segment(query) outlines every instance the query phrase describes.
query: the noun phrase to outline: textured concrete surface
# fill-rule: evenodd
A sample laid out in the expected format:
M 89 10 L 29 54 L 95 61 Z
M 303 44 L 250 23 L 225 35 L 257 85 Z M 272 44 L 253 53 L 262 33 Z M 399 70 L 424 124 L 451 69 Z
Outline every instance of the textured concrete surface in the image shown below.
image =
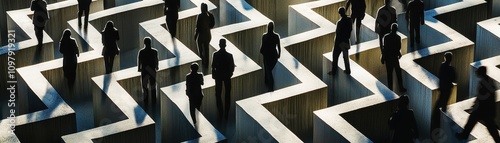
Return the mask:
M 345 0 L 290 0 L 286 1 L 270 0 L 198 0 L 182 1 L 179 16 L 177 38 L 171 38 L 166 28 L 162 0 L 93 0 L 87 32 L 77 27 L 77 0 L 48 0 L 51 19 L 44 32 L 44 49 L 37 49 L 28 1 L 1 1 L 0 28 L 0 41 L 0 61 L 7 61 L 6 34 L 7 29 L 16 29 L 16 54 L 18 106 L 15 135 L 7 134 L 9 118 L 0 121 L 0 142 L 254 142 L 389 142 L 391 133 L 387 125 L 387 120 L 396 107 L 400 93 L 391 91 L 387 87 L 385 65 L 380 64 L 380 53 L 377 34 L 373 32 L 376 12 L 383 2 L 379 0 L 367 0 L 366 16 L 361 27 L 361 44 L 351 44 L 349 60 L 353 72 L 349 75 L 339 72 L 334 77 L 326 74 L 330 70 L 336 23 L 339 18 L 337 9 L 346 4 Z M 408 47 L 408 32 L 401 3 L 397 0 L 390 3 L 397 8 L 403 56 L 400 60 L 404 82 L 410 101 L 410 108 L 414 109 L 421 135 L 419 141 L 433 141 L 455 142 L 452 133 L 461 130 L 468 116 L 467 110 L 473 102 L 477 79 L 472 72 L 481 65 L 489 67 L 489 76 L 499 82 L 500 64 L 496 47 L 498 39 L 498 18 L 488 19 L 487 3 L 481 0 L 441 1 L 425 1 L 425 23 L 421 31 L 422 43 L 413 48 Z M 185 93 L 185 77 L 192 62 L 200 62 L 196 42 L 193 38 L 196 18 L 202 2 L 207 3 L 215 18 L 216 25 L 212 32 L 210 53 L 218 50 L 218 38 L 228 39 L 227 48 L 234 56 L 237 67 L 232 79 L 233 83 L 230 116 L 226 122 L 217 118 L 214 81 L 209 70 L 205 73 L 204 98 L 201 109 L 195 112 L 199 121 L 196 125 L 191 122 L 187 97 Z M 143 47 L 142 39 L 146 36 L 151 36 L 153 47 L 159 50 L 160 62 L 157 84 L 158 103 L 154 106 L 145 106 L 140 85 L 140 74 L 137 70 L 137 51 Z M 457 68 L 458 78 L 449 103 L 450 112 L 440 114 L 443 118 L 440 130 L 430 130 L 431 111 L 439 93 L 437 73 L 445 51 L 453 51 L 455 58 L 451 65 Z M 263 59 L 259 51 L 261 37 L 270 21 L 276 22 L 276 30 L 281 36 L 282 54 L 275 69 L 276 91 L 268 92 L 263 83 Z M 78 73 L 76 87 L 70 91 L 62 75 L 62 56 L 58 51 L 58 42 L 64 28 L 69 28 L 78 43 L 81 54 L 78 60 Z M 116 58 L 112 74 L 104 75 L 101 36 L 100 32 L 107 20 L 113 20 L 120 33 L 121 40 L 117 42 L 122 52 Z M 473 142 L 492 142 L 483 125 L 478 124 L 468 141 Z M 0 96 L 2 118 L 8 117 L 7 96 Z M 494 0 L 492 15 L 498 16 L 498 0 Z M 0 75 L 6 75 L 7 64 L 0 64 Z M 340 57 L 338 69 L 343 70 L 343 61 Z M 7 81 L 6 76 L 0 76 L 0 81 Z M 0 88 L 5 89 L 6 84 L 0 84 Z

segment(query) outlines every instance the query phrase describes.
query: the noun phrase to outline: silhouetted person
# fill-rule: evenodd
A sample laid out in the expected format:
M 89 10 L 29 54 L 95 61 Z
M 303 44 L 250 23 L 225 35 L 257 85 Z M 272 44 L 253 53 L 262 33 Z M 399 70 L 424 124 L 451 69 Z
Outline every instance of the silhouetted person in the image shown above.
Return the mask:
M 180 0 L 163 0 L 165 1 L 164 6 L 164 13 L 166 16 L 166 22 L 168 30 L 171 36 L 174 37 L 176 36 L 176 30 L 178 17 L 178 13 L 180 6 Z
M 456 79 L 456 73 L 454 67 L 451 66 L 451 63 L 453 55 L 451 52 L 447 52 L 444 54 L 445 60 L 441 65 L 438 75 L 439 79 L 439 87 L 440 95 L 438 100 L 437 103 L 436 101 L 437 105 L 435 108 L 439 109 L 440 107 L 442 111 L 445 112 L 447 111 L 447 104 L 450 97 L 453 85 L 453 81 L 454 83 Z
M 408 96 L 404 95 L 400 97 L 398 104 L 398 109 L 399 110 L 394 113 L 393 113 L 389 120 L 389 125 L 390 129 L 394 129 L 394 134 L 392 140 L 393 143 L 413 143 L 415 139 L 419 137 L 416 121 L 413 112 L 413 110 L 409 109 L 408 110 L 409 100 Z
M 214 27 L 215 23 L 213 14 L 208 11 L 208 7 L 207 4 L 203 3 L 201 5 L 201 12 L 197 17 L 195 35 L 195 40 L 197 40 L 198 52 L 202 60 L 202 64 L 204 68 L 208 67 L 209 57 L 209 45 L 211 38 L 211 34 L 210 30 Z
M 439 88 L 440 94 L 438 99 L 432 112 L 432 117 L 431 128 L 434 129 L 439 128 L 440 126 L 441 115 L 440 110 L 441 108 L 441 111 L 446 112 L 447 110 L 447 105 L 449 98 L 450 98 L 453 85 L 453 81 L 454 83 L 456 79 L 456 73 L 454 67 L 451 66 L 452 56 L 453 56 L 451 52 L 446 52 L 444 55 L 444 62 L 441 64 L 438 75 L 439 81 Z
M 156 102 L 156 73 L 158 69 L 158 54 L 157 50 L 151 47 L 151 38 L 147 37 L 144 38 L 144 43 L 145 47 L 139 51 L 138 58 L 138 71 L 141 72 L 142 84 L 143 94 L 146 106 L 147 106 L 148 102 L 148 82 L 151 89 L 152 103 L 155 104 Z
M 348 0 L 346 5 L 346 9 L 347 11 L 352 3 L 351 13 L 350 17 L 352 18 L 352 23 L 356 22 L 356 43 L 359 44 L 360 42 L 360 29 L 362 22 L 360 22 L 364 19 L 365 15 L 366 5 L 365 0 Z
M 487 76 L 487 71 L 486 67 L 482 66 L 476 70 L 476 74 L 480 79 L 477 90 L 476 100 L 468 120 L 465 126 L 463 131 L 461 133 L 457 133 L 456 136 L 460 139 L 467 139 L 469 135 L 476 123 L 480 120 L 482 120 L 484 124 L 487 128 L 490 134 L 493 138 L 495 142 L 500 143 L 500 138 L 498 133 L 497 126 L 494 120 L 497 112 L 496 109 L 496 95 L 495 93 L 497 89 L 494 82 L 491 78 Z
M 38 43 L 37 48 L 41 48 L 43 45 L 43 31 L 46 24 L 49 18 L 49 16 L 47 8 L 47 2 L 44 0 L 33 0 L 31 3 L 31 11 L 35 11 L 34 12 L 32 20 L 34 25 L 35 35 L 37 39 Z
M 85 14 L 84 25 L 84 29 L 87 29 L 88 25 L 88 20 L 90 5 L 92 1 L 93 0 L 78 0 L 78 25 L 80 28 L 82 24 L 81 23 L 81 18 L 83 14 Z
M 231 87 L 231 78 L 233 74 L 235 67 L 234 60 L 232 54 L 228 53 L 225 48 L 226 46 L 226 40 L 224 39 L 220 39 L 219 46 L 220 46 L 220 50 L 216 52 L 213 53 L 212 68 L 212 78 L 215 79 L 216 96 L 217 108 L 219 113 L 219 117 L 220 119 L 224 113 L 226 121 L 228 119 L 229 109 L 230 109 Z M 224 84 L 225 92 L 225 113 L 222 112 L 223 108 L 221 96 L 222 92 L 222 84 Z
M 338 59 L 342 51 L 343 55 L 345 68 L 346 68 L 344 72 L 347 74 L 350 74 L 350 70 L 349 57 L 348 51 L 350 48 L 350 37 L 352 29 L 352 23 L 351 18 L 348 17 L 345 12 L 346 12 L 344 7 L 340 7 L 338 10 L 339 15 L 340 14 L 341 18 L 337 23 L 335 41 L 333 52 L 332 70 L 328 74 L 332 75 L 336 74 L 338 62 Z
M 391 0 L 385 0 L 385 5 L 378 9 L 375 25 L 375 32 L 379 34 L 379 42 L 381 50 L 382 50 L 384 45 L 382 40 L 385 35 L 390 32 L 391 32 L 391 26 L 393 23 L 397 23 L 396 10 L 394 7 L 390 6 L 390 4 Z
M 69 29 L 65 29 L 67 30 L 64 30 L 63 34 L 59 43 L 59 50 L 60 52 L 63 56 L 63 70 L 65 78 L 67 78 L 68 82 L 70 88 L 72 88 L 74 84 L 76 76 L 77 60 L 78 55 L 79 57 L 79 50 L 75 39 L 71 37 L 71 33 Z
M 262 36 L 262 40 L 260 52 L 263 56 L 264 64 L 265 79 L 265 83 L 269 90 L 272 91 L 274 90 L 274 79 L 272 74 L 272 70 L 273 70 L 281 54 L 280 38 L 279 34 L 275 33 L 274 30 L 274 24 L 273 22 L 269 22 L 267 28 L 268 26 L 268 32 L 266 33 Z
M 398 34 L 397 36 L 398 25 L 395 23 L 392 24 L 392 31 L 388 34 L 385 35 L 383 39 L 384 41 L 384 45 L 382 51 L 382 58 L 381 60 L 382 64 L 386 64 L 387 75 L 388 79 L 388 85 L 389 89 L 393 90 L 393 78 L 392 74 L 393 70 L 395 70 L 399 87 L 399 91 L 402 92 L 406 92 L 406 89 L 404 88 L 402 79 L 401 70 L 400 66 L 399 61 L 402 55 L 400 51 L 401 47 L 401 38 Z
M 406 18 L 408 25 L 409 23 L 410 30 L 409 28 L 410 38 L 410 45 L 413 49 L 415 39 L 417 44 L 420 43 L 420 25 L 421 25 L 425 24 L 424 15 L 424 5 L 422 1 L 420 0 L 412 0 L 408 5 L 408 7 L 406 13 Z
M 190 109 L 190 113 L 194 124 L 195 122 L 196 124 L 195 109 L 201 110 L 200 109 L 200 108 L 202 101 L 204 95 L 203 94 L 201 86 L 204 84 L 203 74 L 201 72 L 197 72 L 199 68 L 198 64 L 197 63 L 193 63 L 192 65 L 191 63 L 191 73 L 187 74 L 186 77 L 186 94 L 189 98 Z
M 102 54 L 104 58 L 105 67 L 106 71 L 106 74 L 110 74 L 112 71 L 114 59 L 115 56 L 119 54 L 120 50 L 117 45 L 117 41 L 120 39 L 118 31 L 114 26 L 114 24 L 112 21 L 108 21 L 105 26 L 103 31 L 101 32 L 102 36 L 102 42 L 104 46 L 103 49 Z

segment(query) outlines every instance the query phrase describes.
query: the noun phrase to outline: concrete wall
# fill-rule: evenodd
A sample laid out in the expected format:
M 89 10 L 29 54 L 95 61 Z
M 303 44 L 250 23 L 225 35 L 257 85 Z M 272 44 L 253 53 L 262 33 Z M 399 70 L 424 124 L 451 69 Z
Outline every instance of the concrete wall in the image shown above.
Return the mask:
M 262 37 L 263 33 L 267 32 L 267 26 L 263 25 L 261 25 L 256 27 L 244 30 L 229 34 L 223 36 L 229 41 L 230 41 L 247 56 L 251 59 L 247 60 L 252 60 L 257 63 L 263 67 L 263 57 L 261 53 L 260 52 L 260 48 L 262 40 Z M 283 49 L 285 47 L 282 47 L 282 51 Z
M 477 61 L 489 58 L 495 56 L 500 55 L 500 51 L 498 46 L 494 46 L 496 45 L 500 45 L 500 29 L 499 31 L 500 26 L 500 22 L 497 21 L 500 17 L 499 17 L 483 21 L 478 23 L 477 25 L 475 49 L 474 54 L 474 61 Z
M 91 78 L 95 76 L 104 74 L 105 71 L 104 66 L 96 66 L 99 65 L 104 65 L 104 61 L 101 57 L 84 62 L 80 62 L 77 66 L 76 78 L 74 87 L 79 87 L 72 90 L 71 91 L 68 85 L 68 81 L 65 79 L 63 70 L 62 65 L 62 60 L 58 60 L 58 68 L 52 69 L 45 71 L 41 71 L 44 76 L 60 94 L 64 98 L 69 98 L 86 99 L 92 95 L 92 85 Z
M 327 106 L 327 90 L 328 89 L 324 88 L 313 91 L 311 91 L 305 94 L 291 97 L 277 101 L 271 102 L 262 105 L 270 112 L 282 123 L 295 134 L 303 140 L 307 140 L 307 136 L 308 137 L 312 136 L 313 128 L 313 111 L 317 110 L 322 109 Z
M 257 138 L 257 141 L 262 142 L 278 142 L 270 133 L 255 120 L 253 116 L 248 114 L 247 111 L 246 111 L 239 106 L 236 106 L 236 115 L 237 121 L 246 121 L 244 122 L 237 122 L 236 127 L 236 128 L 241 129 L 245 129 L 243 130 L 238 130 L 235 135 L 236 137 L 237 142 L 250 141 L 248 140 Z M 264 107 L 259 107 L 262 108 Z
M 388 123 L 390 116 L 397 108 L 397 104 L 396 100 L 389 101 L 367 107 L 363 108 L 353 111 L 341 114 L 342 117 L 372 141 L 375 142 L 390 142 L 390 131 Z M 415 104 L 414 102 L 409 104 Z M 378 112 L 372 112 L 376 110 Z
M 445 13 L 435 16 L 435 18 L 441 22 L 445 23 L 448 26 L 452 28 L 472 41 L 475 42 L 476 38 L 476 23 L 487 19 L 487 6 L 485 2 L 483 3 L 474 5 L 467 7 L 462 7 L 459 9 Z
M 310 56 L 313 55 L 322 55 L 322 54 L 332 50 L 333 44 L 332 40 L 334 37 L 334 33 L 332 33 L 325 35 L 316 37 L 305 42 L 303 42 L 287 46 L 287 47 L 284 48 L 289 51 L 297 60 L 314 73 L 317 77 L 321 77 L 322 71 L 322 58 L 319 56 Z
M 61 136 L 72 133 L 76 132 L 76 116 L 73 112 L 73 114 L 69 114 L 64 116 L 56 117 L 41 121 L 26 124 L 22 125 L 17 125 L 15 133 L 21 142 L 60 142 Z

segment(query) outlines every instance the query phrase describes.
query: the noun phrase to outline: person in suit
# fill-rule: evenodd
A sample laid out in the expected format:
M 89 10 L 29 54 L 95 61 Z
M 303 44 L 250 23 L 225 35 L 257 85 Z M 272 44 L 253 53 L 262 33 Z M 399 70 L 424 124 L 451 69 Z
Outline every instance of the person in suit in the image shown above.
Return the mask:
M 425 24 L 424 15 L 424 5 L 422 1 L 420 0 L 412 0 L 408 5 L 407 11 L 405 15 L 405 17 L 410 28 L 410 45 L 413 49 L 415 41 L 416 39 L 416 43 L 419 44 L 420 42 L 420 25 L 424 25 Z
M 346 6 L 346 11 L 348 10 L 351 4 L 352 4 L 351 13 L 352 23 L 356 22 L 356 44 L 359 44 L 360 42 L 360 29 L 363 18 L 364 20 L 365 15 L 366 5 L 365 0 L 348 0 Z
M 338 11 L 341 16 L 341 18 L 337 23 L 335 41 L 333 52 L 332 70 L 328 74 L 332 75 L 336 74 L 337 69 L 338 65 L 338 59 L 342 51 L 343 55 L 345 65 L 345 69 L 346 68 L 344 72 L 347 74 L 350 74 L 350 70 L 349 57 L 348 51 L 350 48 L 351 42 L 350 44 L 350 39 L 352 28 L 352 23 L 351 18 L 347 16 L 345 12 L 346 12 L 344 7 L 339 7 Z
M 120 50 L 117 45 L 117 41 L 120 39 L 118 31 L 114 26 L 114 24 L 112 21 L 108 21 L 102 32 L 101 31 L 102 37 L 102 42 L 104 46 L 102 52 L 104 59 L 106 74 L 110 74 L 112 71 L 114 59 L 115 56 L 119 54 Z
M 487 75 L 487 68 L 481 65 L 476 71 L 476 76 L 480 78 L 477 89 L 477 93 L 474 106 L 469 117 L 464 129 L 461 133 L 456 133 L 456 137 L 460 139 L 467 139 L 470 133 L 474 127 L 476 123 L 480 120 L 482 120 L 484 124 L 487 128 L 490 134 L 493 138 L 496 143 L 500 143 L 500 137 L 498 133 L 497 126 L 494 119 L 497 113 L 496 108 L 496 92 L 497 88 L 494 81 Z
M 195 33 L 195 37 L 194 37 L 197 42 L 198 50 L 198 52 L 202 60 L 202 64 L 204 68 L 208 67 L 209 57 L 209 44 L 211 40 L 211 30 L 215 25 L 214 17 L 213 14 L 208 11 L 208 7 L 207 4 L 203 3 L 201 5 L 201 13 L 197 16 Z
M 146 106 L 148 105 L 148 91 L 149 93 L 148 86 L 148 82 L 151 89 L 152 103 L 155 104 L 156 102 L 156 73 L 159 68 L 158 67 L 158 53 L 156 49 L 151 47 L 151 38 L 149 37 L 145 37 L 144 40 L 144 46 L 145 47 L 140 50 L 139 49 L 138 60 L 138 71 L 141 72 L 142 84 L 143 94 Z
M 226 40 L 221 38 L 219 42 L 220 50 L 217 50 L 219 51 L 213 53 L 212 68 L 212 78 L 215 79 L 216 97 L 217 107 L 219 114 L 219 118 L 221 118 L 223 114 L 226 120 L 228 119 L 229 109 L 230 109 L 231 89 L 231 78 L 235 69 L 234 59 L 233 58 L 232 54 L 228 53 L 225 47 L 226 47 Z M 225 92 L 225 111 L 224 113 L 222 112 L 223 108 L 222 101 L 221 97 L 223 84 L 224 84 Z
M 197 119 L 196 121 L 195 110 L 196 109 L 200 110 L 201 103 L 204 96 L 202 90 L 201 86 L 204 84 L 203 74 L 201 72 L 197 72 L 199 68 L 198 64 L 196 63 L 192 63 L 191 66 L 191 73 L 187 74 L 186 77 L 186 95 L 187 95 L 189 99 L 190 109 L 190 113 L 193 121 L 196 125 Z
M 274 79 L 272 74 L 272 70 L 273 70 L 277 62 L 280 57 L 281 53 L 280 39 L 280 35 L 279 34 L 274 32 L 274 23 L 269 21 L 268 26 L 267 24 L 268 29 L 267 33 L 264 33 L 262 37 L 262 41 L 261 45 L 260 52 L 263 56 L 264 64 L 265 79 L 265 83 L 269 90 L 269 91 L 273 91 L 274 89 Z
M 180 0 L 164 0 L 164 13 L 166 16 L 166 22 L 168 30 L 172 38 L 174 38 L 176 35 L 176 31 L 178 16 L 178 14 L 180 6 Z
M 75 39 L 71 37 L 71 33 L 69 29 L 65 29 L 59 43 L 59 51 L 63 56 L 63 70 L 65 78 L 67 78 L 69 87 L 72 88 L 74 84 L 76 78 L 77 58 L 79 55 L 79 51 L 76 40 Z
M 400 66 L 399 61 L 402 55 L 400 51 L 401 47 L 401 37 L 397 34 L 398 26 L 396 23 L 393 23 L 391 27 L 392 31 L 390 33 L 385 35 L 383 39 L 384 41 L 384 47 L 382 51 L 382 56 L 381 60 L 382 64 L 386 64 L 387 73 L 388 87 L 388 88 L 392 90 L 393 88 L 393 78 L 392 74 L 393 70 L 395 70 L 399 87 L 399 91 L 402 92 L 406 92 L 406 89 L 404 88 L 402 79 L 401 70 Z
M 85 14 L 84 25 L 84 29 L 87 29 L 88 25 L 88 20 L 90 5 L 92 1 L 93 0 L 78 0 L 78 25 L 80 28 L 82 24 L 81 23 L 81 18 L 83 14 Z
M 46 24 L 49 18 L 50 18 L 48 13 L 47 6 L 47 2 L 44 0 L 33 0 L 30 7 L 31 11 L 34 11 L 33 17 L 32 19 L 34 26 L 35 35 L 37 39 L 38 43 L 37 48 L 42 48 L 43 44 L 43 31 Z
M 453 82 L 455 82 L 456 78 L 456 73 L 454 67 L 451 66 L 451 63 L 453 55 L 451 52 L 446 52 L 444 55 L 444 62 L 441 64 L 438 75 L 439 81 L 439 88 L 440 94 L 433 111 L 431 127 L 433 129 L 439 128 L 440 126 L 440 114 L 439 110 L 446 112 L 447 110 L 447 106 L 449 99 L 450 98 L 453 86 Z
M 377 15 L 375 23 L 375 32 L 379 34 L 379 39 L 380 49 L 382 50 L 384 46 L 383 43 L 383 38 L 386 34 L 391 32 L 391 26 L 393 23 L 397 23 L 396 9 L 394 7 L 390 6 L 391 0 L 385 0 L 385 5 L 379 8 L 377 14 Z
M 441 108 L 442 111 L 445 112 L 447 111 L 447 104 L 450 97 L 453 85 L 453 81 L 454 83 L 456 79 L 456 73 L 455 68 L 451 66 L 451 62 L 454 55 L 450 52 L 446 52 L 444 55 L 444 62 L 441 64 L 440 69 L 438 74 L 439 80 L 439 88 L 440 94 L 439 99 L 438 99 L 436 108 Z
M 419 137 L 416 121 L 414 115 L 413 110 L 409 109 L 408 110 L 409 100 L 408 96 L 404 95 L 399 98 L 398 106 L 398 110 L 394 113 L 392 115 L 389 120 L 389 127 L 394 130 L 394 134 L 392 140 L 393 143 L 413 143 L 415 139 Z

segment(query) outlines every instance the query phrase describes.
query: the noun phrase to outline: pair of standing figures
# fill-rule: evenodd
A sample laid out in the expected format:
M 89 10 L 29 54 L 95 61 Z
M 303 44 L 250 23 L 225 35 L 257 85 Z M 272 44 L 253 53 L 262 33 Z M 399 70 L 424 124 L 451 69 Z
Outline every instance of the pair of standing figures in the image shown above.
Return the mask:
M 77 62 L 77 58 L 79 55 L 79 51 L 78 46 L 75 39 L 71 37 L 71 32 L 69 29 L 65 29 L 59 43 L 59 50 L 63 57 L 63 67 L 64 75 L 68 80 L 69 87 L 72 87 L 75 81 L 76 77 Z M 103 31 L 101 32 L 102 36 L 103 49 L 102 52 L 104 59 L 106 74 L 111 74 L 114 61 L 114 57 L 119 54 L 120 49 L 118 47 L 116 42 L 120 39 L 119 36 L 118 31 L 114 26 L 113 21 L 108 21 Z

